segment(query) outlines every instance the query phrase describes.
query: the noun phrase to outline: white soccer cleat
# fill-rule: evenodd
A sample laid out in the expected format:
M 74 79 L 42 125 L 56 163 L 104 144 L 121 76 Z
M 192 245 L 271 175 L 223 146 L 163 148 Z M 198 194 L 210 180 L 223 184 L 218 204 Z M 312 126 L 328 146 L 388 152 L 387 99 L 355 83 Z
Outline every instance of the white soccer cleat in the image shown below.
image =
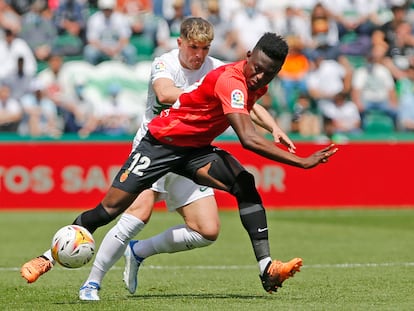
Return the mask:
M 80 288 L 79 293 L 79 299 L 85 301 L 99 301 L 100 299 L 98 293 L 98 292 L 100 289 L 100 285 L 94 282 L 89 282 Z
M 135 294 L 138 284 L 138 280 L 137 276 L 139 268 L 143 260 L 142 258 L 138 258 L 133 252 L 133 246 L 140 241 L 136 240 L 131 240 L 128 245 L 126 250 L 124 254 L 125 260 L 125 266 L 123 276 L 123 280 L 128 290 L 131 294 Z

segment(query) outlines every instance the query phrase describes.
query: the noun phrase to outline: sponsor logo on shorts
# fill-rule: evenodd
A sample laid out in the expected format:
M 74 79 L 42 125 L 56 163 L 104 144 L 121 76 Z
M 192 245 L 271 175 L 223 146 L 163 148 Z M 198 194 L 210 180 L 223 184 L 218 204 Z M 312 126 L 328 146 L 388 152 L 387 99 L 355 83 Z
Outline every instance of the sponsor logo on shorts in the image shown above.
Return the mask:
M 266 228 L 259 228 L 256 230 L 260 233 L 268 230 L 267 226 Z
M 205 192 L 209 187 L 205 186 L 203 186 L 199 188 L 200 193 L 201 192 Z
M 128 171 L 130 170 L 126 170 L 120 177 L 120 181 L 121 183 L 125 181 L 128 177 L 130 172 Z

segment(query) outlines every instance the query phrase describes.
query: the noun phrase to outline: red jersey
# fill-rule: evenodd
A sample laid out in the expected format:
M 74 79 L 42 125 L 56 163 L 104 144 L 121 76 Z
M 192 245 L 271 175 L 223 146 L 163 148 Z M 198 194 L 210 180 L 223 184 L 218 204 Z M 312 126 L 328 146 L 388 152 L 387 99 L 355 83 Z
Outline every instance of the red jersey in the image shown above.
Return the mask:
M 248 114 L 257 100 L 267 92 L 267 86 L 255 91 L 249 91 L 243 73 L 243 68 L 246 62 L 245 60 L 234 63 L 221 66 L 211 71 L 199 82 L 192 86 L 192 91 L 181 94 L 178 100 L 170 109 L 166 109 L 149 123 L 148 128 L 151 134 L 158 140 L 163 143 L 177 146 L 190 147 L 200 147 L 208 145 L 219 135 L 223 133 L 230 125 L 226 115 L 232 113 Z

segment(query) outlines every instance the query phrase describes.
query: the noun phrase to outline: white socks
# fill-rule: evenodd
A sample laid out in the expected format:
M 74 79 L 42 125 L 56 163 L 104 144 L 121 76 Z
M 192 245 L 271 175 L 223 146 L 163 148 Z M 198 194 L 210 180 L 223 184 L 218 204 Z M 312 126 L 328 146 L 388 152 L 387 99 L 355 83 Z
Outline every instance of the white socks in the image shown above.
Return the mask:
M 130 214 L 123 214 L 118 222 L 105 236 L 99 248 L 89 276 L 85 283 L 94 282 L 100 285 L 106 273 L 122 256 L 130 240 L 142 230 L 145 225 L 142 221 Z M 146 258 L 153 255 L 161 253 L 171 253 L 189 250 L 196 248 L 208 246 L 215 241 L 205 239 L 202 235 L 183 224 L 170 228 L 163 232 L 155 236 L 148 239 L 142 240 L 135 244 L 133 251 L 138 257 Z
M 141 220 L 132 215 L 123 213 L 115 226 L 111 228 L 105 236 L 99 248 L 89 276 L 85 283 L 94 282 L 100 284 L 104 276 L 109 269 L 121 258 L 124 253 L 129 241 L 143 229 L 145 225 Z
M 153 255 L 161 253 L 173 253 L 207 246 L 213 243 L 214 241 L 205 239 L 202 235 L 183 224 L 168 229 L 165 231 L 157 235 L 145 240 L 141 240 L 134 245 L 134 253 L 139 257 L 146 258 Z

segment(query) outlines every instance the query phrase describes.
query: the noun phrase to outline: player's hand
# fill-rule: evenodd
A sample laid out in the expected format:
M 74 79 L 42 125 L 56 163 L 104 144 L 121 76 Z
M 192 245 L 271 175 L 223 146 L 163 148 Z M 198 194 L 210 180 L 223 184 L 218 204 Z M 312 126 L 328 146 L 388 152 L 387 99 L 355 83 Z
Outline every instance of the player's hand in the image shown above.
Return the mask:
M 321 163 L 327 163 L 330 157 L 334 155 L 338 150 L 338 148 L 334 145 L 336 144 L 331 144 L 323 149 L 316 152 L 310 156 L 304 159 L 303 168 L 307 169 L 312 168 L 320 164 Z
M 295 153 L 296 149 L 296 147 L 294 144 L 290 139 L 282 130 L 278 128 L 273 130 L 272 134 L 276 143 L 280 143 L 287 147 L 290 153 Z

